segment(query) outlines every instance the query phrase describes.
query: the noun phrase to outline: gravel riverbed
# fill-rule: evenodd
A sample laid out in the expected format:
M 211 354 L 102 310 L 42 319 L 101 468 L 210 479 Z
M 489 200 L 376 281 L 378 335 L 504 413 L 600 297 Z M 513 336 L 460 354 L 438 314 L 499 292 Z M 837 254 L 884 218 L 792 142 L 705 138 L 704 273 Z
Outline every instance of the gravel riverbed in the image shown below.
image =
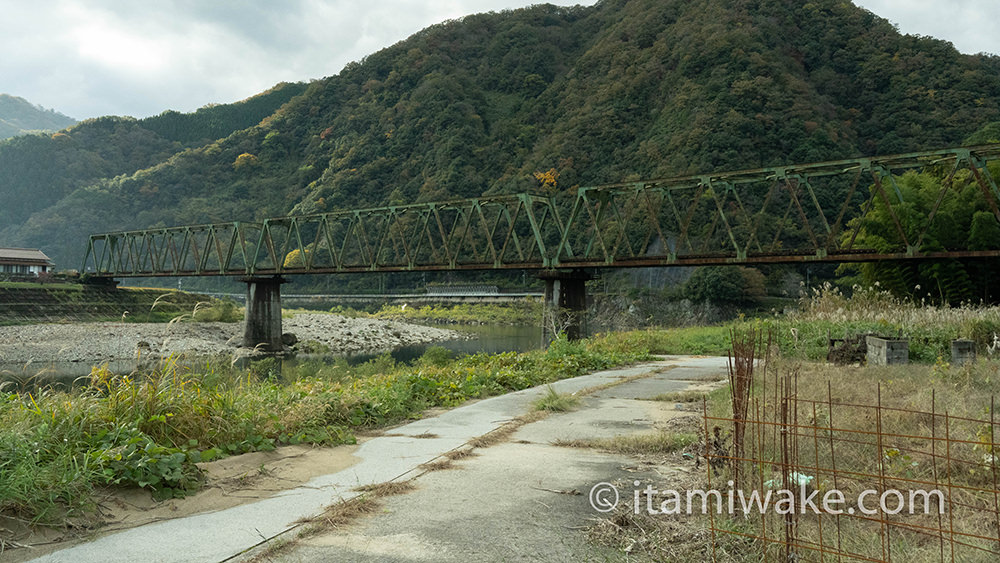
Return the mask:
M 225 323 L 203 322 L 163 324 L 147 323 L 98 322 L 94 323 L 45 324 L 0 327 L 0 363 L 48 362 L 52 361 L 95 362 L 136 359 L 140 354 L 144 357 L 177 354 L 200 356 L 215 355 L 245 356 L 251 351 L 241 347 L 243 335 L 243 322 Z M 329 347 L 331 354 L 346 355 L 386 351 L 401 346 L 461 338 L 461 332 L 400 322 L 363 318 L 351 318 L 333 314 L 306 313 L 283 319 L 283 332 L 294 334 L 299 342 L 314 341 Z

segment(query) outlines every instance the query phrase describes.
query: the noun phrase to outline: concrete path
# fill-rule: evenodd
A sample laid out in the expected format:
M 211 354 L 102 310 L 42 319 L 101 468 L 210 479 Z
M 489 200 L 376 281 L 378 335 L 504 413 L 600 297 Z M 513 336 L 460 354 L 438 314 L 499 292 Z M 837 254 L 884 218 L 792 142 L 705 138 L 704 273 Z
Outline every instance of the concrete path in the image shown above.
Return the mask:
M 582 535 L 560 546 L 551 546 L 554 528 L 579 527 L 584 518 L 596 516 L 586 500 L 591 485 L 621 476 L 621 459 L 613 456 L 546 445 L 554 438 L 596 437 L 623 434 L 654 428 L 664 403 L 635 400 L 685 388 L 692 382 L 719 380 L 725 377 L 725 358 L 669 357 L 657 362 L 591 374 L 551 384 L 559 393 L 571 393 L 674 367 L 670 370 L 592 393 L 578 411 L 548 418 L 521 428 L 510 442 L 482 450 L 483 454 L 460 463 L 470 470 L 426 473 L 419 467 L 531 410 L 530 403 L 547 391 L 544 386 L 486 399 L 393 429 L 391 434 L 365 441 L 354 454 L 362 460 L 348 469 L 314 479 L 301 487 L 253 503 L 211 513 L 155 523 L 109 535 L 35 559 L 41 562 L 219 562 L 243 555 L 250 548 L 293 529 L 299 521 L 321 514 L 325 506 L 357 496 L 356 487 L 419 476 L 417 492 L 389 499 L 391 515 L 377 518 L 364 533 L 321 536 L 295 546 L 281 557 L 289 561 L 373 560 L 384 561 L 455 560 L 530 560 L 533 554 L 548 554 L 545 560 L 590 560 L 595 548 L 582 542 Z M 581 496 L 554 494 L 550 490 L 580 490 Z M 534 504 L 537 508 L 527 514 L 522 507 Z

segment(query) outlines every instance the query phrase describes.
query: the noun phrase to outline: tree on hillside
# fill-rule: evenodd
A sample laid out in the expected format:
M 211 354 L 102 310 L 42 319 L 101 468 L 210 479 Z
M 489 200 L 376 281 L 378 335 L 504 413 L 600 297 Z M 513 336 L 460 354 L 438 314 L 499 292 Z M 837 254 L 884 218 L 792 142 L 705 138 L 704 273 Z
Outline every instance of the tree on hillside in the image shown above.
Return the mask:
M 694 272 L 684 285 L 682 292 L 684 297 L 694 302 L 711 302 L 717 304 L 731 305 L 756 302 L 765 297 L 764 276 L 758 269 L 735 266 L 705 266 L 696 268 Z

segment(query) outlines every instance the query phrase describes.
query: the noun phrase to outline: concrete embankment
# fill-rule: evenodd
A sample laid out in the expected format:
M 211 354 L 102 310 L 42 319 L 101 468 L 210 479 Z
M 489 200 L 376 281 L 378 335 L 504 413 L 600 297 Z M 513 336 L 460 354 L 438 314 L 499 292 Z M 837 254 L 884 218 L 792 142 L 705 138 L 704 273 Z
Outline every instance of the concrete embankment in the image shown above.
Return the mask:
M 205 296 L 165 289 L 129 288 L 116 289 L 108 286 L 62 283 L 42 284 L 10 283 L 0 285 L 0 324 L 16 324 L 40 322 L 59 322 L 90 321 L 102 319 L 120 319 L 124 314 L 137 318 L 154 313 L 159 315 L 190 314 L 199 302 L 211 301 Z

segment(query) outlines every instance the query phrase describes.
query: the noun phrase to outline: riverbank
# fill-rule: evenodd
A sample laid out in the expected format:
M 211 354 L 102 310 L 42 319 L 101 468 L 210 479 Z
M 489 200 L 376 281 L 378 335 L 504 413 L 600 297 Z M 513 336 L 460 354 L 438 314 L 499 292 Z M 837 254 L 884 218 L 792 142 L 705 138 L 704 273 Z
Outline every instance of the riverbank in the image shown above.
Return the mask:
M 134 360 L 138 357 L 165 357 L 173 355 L 204 356 L 240 356 L 249 354 L 250 350 L 242 348 L 243 324 L 214 322 L 135 323 L 119 322 L 91 322 L 87 323 L 42 324 L 0 327 L 0 362 L 8 364 L 44 363 L 52 361 L 94 363 L 123 360 Z M 352 318 L 334 314 L 302 313 L 283 319 L 283 331 L 294 335 L 301 345 L 338 354 L 376 353 L 403 346 L 460 338 L 461 334 L 456 331 L 401 322 L 367 318 Z
M 99 368 L 81 386 L 65 391 L 46 387 L 31 391 L 0 390 L 0 491 L 0 517 L 84 529 L 98 524 L 100 511 L 94 496 L 101 487 L 144 487 L 160 499 L 183 496 L 199 488 L 205 478 L 197 464 L 224 456 L 299 444 L 333 445 L 354 443 L 354 434 L 420 417 L 428 408 L 456 406 L 467 400 L 488 397 L 580 375 L 585 372 L 650 358 L 650 335 L 633 333 L 604 336 L 573 344 L 560 338 L 547 349 L 521 354 L 474 355 L 454 360 L 432 350 L 413 365 L 397 365 L 385 356 L 361 365 L 333 365 L 284 374 L 283 378 L 258 377 L 228 365 L 208 365 L 193 370 L 168 361 L 138 377 L 118 376 Z

